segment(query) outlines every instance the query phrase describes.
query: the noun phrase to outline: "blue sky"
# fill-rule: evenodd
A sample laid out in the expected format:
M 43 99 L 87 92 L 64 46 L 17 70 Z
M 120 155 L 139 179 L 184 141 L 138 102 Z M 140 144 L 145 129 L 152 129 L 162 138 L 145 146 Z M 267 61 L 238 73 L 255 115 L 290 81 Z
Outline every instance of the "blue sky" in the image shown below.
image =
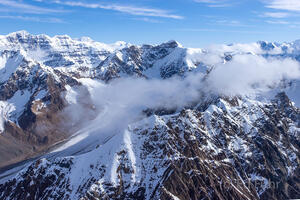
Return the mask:
M 136 44 L 151 43 L 159 43 L 173 39 L 188 47 L 203 47 L 210 44 L 221 43 L 245 43 L 261 40 L 276 41 L 280 42 L 300 39 L 300 0 L 125 0 L 12 0 L 0 0 L 0 35 L 20 30 L 26 30 L 31 33 L 36 34 L 44 33 L 50 35 L 65 34 L 75 37 L 88 36 L 95 40 L 106 43 L 111 43 L 120 40 Z

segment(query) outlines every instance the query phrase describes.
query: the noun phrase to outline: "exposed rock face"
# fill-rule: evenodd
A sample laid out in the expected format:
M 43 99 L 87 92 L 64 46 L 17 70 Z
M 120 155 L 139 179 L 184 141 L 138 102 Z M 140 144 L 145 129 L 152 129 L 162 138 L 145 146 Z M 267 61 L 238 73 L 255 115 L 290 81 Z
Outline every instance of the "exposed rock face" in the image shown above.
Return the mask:
M 300 134 L 298 126 L 300 112 L 298 108 L 294 107 L 284 93 L 279 93 L 272 103 L 259 104 L 245 99 L 235 99 L 219 98 L 202 113 L 196 108 L 183 110 L 178 114 L 159 116 L 155 115 L 129 126 L 128 130 L 121 134 L 115 136 L 104 145 L 82 156 L 50 160 L 44 159 L 38 160 L 12 180 L 0 185 L 0 198 L 17 199 L 21 197 L 28 199 L 33 199 L 37 196 L 41 199 L 173 199 L 278 199 L 299 198 L 300 194 L 299 165 Z
M 72 78 L 65 79 L 61 76 L 60 80 L 55 80 L 55 76 L 42 66 L 22 58 L 21 64 L 17 67 L 16 71 L 11 74 L 7 81 L 1 83 L 0 92 L 2 101 L 7 101 L 16 104 L 15 112 L 10 115 L 11 120 L 5 123 L 5 130 L 1 137 L 2 142 L 4 148 L 12 149 L 12 152 L 0 153 L 8 157 L 0 156 L 1 166 L 11 163 L 10 158 L 13 162 L 18 161 L 20 155 L 23 159 L 27 156 L 33 156 L 35 152 L 41 151 L 54 143 L 63 139 L 67 136 L 67 133 L 61 130 L 58 125 L 62 119 L 59 114 L 67 104 L 63 98 L 63 93 L 65 90 L 64 85 L 68 84 Z M 15 144 L 19 147 L 19 151 L 11 147 Z M 31 146 L 31 148 L 22 148 L 22 146 Z M 74 78 L 73 81 L 75 82 L 73 85 L 77 84 Z

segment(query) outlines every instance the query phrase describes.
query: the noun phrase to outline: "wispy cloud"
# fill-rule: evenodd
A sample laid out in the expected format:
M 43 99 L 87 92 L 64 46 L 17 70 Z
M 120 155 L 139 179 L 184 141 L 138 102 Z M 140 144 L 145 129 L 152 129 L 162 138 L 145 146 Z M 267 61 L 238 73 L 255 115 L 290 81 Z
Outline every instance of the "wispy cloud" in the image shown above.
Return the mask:
M 205 4 L 209 7 L 227 7 L 233 5 L 231 4 L 226 0 L 194 0 L 195 2 Z
M 171 12 L 167 10 L 151 8 L 141 7 L 131 6 L 127 5 L 109 4 L 105 4 L 97 3 L 91 4 L 75 1 L 62 1 L 56 0 L 58 1 L 54 1 L 54 3 L 67 6 L 78 7 L 88 8 L 95 9 L 100 9 L 111 10 L 120 12 L 132 15 L 141 16 L 153 17 L 157 17 L 175 19 L 182 19 L 185 17 L 178 15 L 172 14 Z
M 294 11 L 300 11 L 300 1 L 298 0 L 265 0 L 262 2 L 266 3 L 266 7 L 269 8 L 281 10 Z
M 290 13 L 282 12 L 265 12 L 265 14 L 264 12 L 262 16 L 261 14 L 262 17 L 277 18 L 283 18 L 290 17 L 291 15 Z
M 140 18 L 133 18 L 133 20 L 142 21 L 152 23 L 162 23 L 162 21 L 155 19 L 146 17 L 142 17 Z
M 4 15 L 0 15 L 0 19 L 10 19 L 17 20 L 28 21 L 37 22 L 54 23 L 66 23 L 62 20 L 57 18 L 44 18 L 36 17 L 22 16 L 18 16 Z
M 243 24 L 239 21 L 237 20 L 230 20 L 220 19 L 222 20 L 217 20 L 213 21 L 214 24 L 226 26 L 236 26 L 238 27 L 247 26 Z
M 233 33 L 250 34 L 264 34 L 269 32 L 259 31 L 239 30 L 225 29 L 227 30 L 222 29 L 218 29 L 202 28 L 185 28 L 181 29 L 177 29 L 176 31 L 191 32 L 211 32 L 228 33 Z
M 24 13 L 37 14 L 41 14 L 58 13 L 65 12 L 65 11 L 58 9 L 51 9 L 38 6 L 36 6 L 24 3 L 22 1 L 4 0 L 0 0 L 0 5 L 5 6 L 5 8 L 2 8 L 2 11 L 18 13 Z
M 289 25 L 292 24 L 288 21 L 282 20 L 266 20 L 265 22 L 269 23 L 270 24 L 276 24 L 285 25 Z
M 279 20 L 266 20 L 268 21 L 264 21 L 269 24 L 284 26 L 282 25 L 292 28 L 299 28 L 300 26 L 300 22 L 293 21 Z
M 251 25 L 245 21 L 243 22 L 234 18 L 230 19 L 231 18 L 221 17 L 217 16 L 203 15 L 203 17 L 207 18 L 204 22 L 205 24 L 210 26 L 227 27 L 252 27 L 255 25 Z

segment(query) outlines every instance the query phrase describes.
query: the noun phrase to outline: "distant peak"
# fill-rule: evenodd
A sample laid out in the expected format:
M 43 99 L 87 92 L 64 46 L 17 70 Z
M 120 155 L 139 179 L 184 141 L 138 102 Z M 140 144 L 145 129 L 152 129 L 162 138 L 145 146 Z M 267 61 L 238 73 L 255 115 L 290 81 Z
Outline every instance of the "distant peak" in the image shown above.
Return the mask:
M 169 40 L 169 41 L 165 43 L 173 43 L 180 44 L 175 40 Z
M 131 44 L 124 41 L 118 41 L 116 42 L 108 45 L 116 49 L 121 49 L 126 47 L 130 47 L 131 45 Z
M 159 46 L 164 46 L 170 48 L 182 47 L 182 45 L 178 42 L 174 40 L 170 40 L 170 41 L 164 43 Z
M 127 42 L 123 41 L 118 41 L 114 43 L 115 45 L 119 46 L 123 46 L 127 45 Z
M 24 30 L 20 30 L 20 31 L 13 32 L 8 34 L 7 36 L 20 36 L 24 37 L 30 35 L 30 33 L 28 33 L 28 32 Z
M 18 31 L 7 34 L 6 37 L 24 38 L 32 37 L 33 38 L 51 38 L 48 35 L 44 34 L 39 34 L 33 35 L 35 34 L 30 34 L 30 33 L 24 30 L 20 30 L 22 31 Z
M 68 35 L 57 35 L 55 36 L 54 37 L 54 38 L 66 40 L 72 40 L 72 38 Z
M 272 42 L 262 41 L 257 42 L 260 44 L 261 48 L 262 49 L 266 51 L 269 51 L 275 48 L 276 47 L 275 43 Z
M 87 42 L 93 42 L 93 40 L 89 37 L 84 36 L 82 37 L 81 37 L 75 40 L 78 40 L 76 41 Z

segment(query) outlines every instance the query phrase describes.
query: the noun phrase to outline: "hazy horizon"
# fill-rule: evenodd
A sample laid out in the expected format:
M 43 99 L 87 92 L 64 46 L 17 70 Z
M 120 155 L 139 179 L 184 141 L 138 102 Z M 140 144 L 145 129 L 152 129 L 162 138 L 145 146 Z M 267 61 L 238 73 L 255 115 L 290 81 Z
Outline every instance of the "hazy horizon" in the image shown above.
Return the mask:
M 168 0 L 164 1 L 152 0 L 144 0 L 140 1 L 130 0 L 125 2 L 114 0 L 67 1 L 63 0 L 59 1 L 29 0 L 20 1 L 12 0 L 0 0 L 0 25 L 4 27 L 0 33 L 2 35 L 21 30 L 25 30 L 33 34 L 62 35 L 66 34 L 74 38 L 87 36 L 96 41 L 107 43 L 113 43 L 117 41 L 125 41 L 134 44 L 157 44 L 171 40 L 176 40 L 186 47 L 202 47 L 213 44 L 249 43 L 262 40 L 267 41 L 285 42 L 296 40 L 300 38 L 297 33 L 300 29 L 300 23 L 298 23 L 300 16 L 300 1 L 290 0 L 272 0 L 268 1 L 260 0 L 244 0 L 240 1 L 234 0 Z

